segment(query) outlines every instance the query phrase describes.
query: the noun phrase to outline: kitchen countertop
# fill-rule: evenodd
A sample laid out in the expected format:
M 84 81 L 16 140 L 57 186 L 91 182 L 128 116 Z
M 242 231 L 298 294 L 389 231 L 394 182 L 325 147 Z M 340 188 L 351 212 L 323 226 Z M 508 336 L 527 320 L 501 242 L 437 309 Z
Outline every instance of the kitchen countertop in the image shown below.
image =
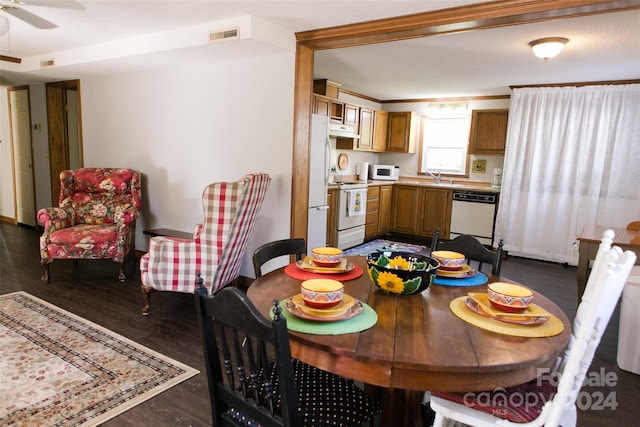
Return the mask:
M 491 185 L 485 182 L 479 182 L 475 181 L 471 182 L 467 182 L 460 180 L 450 183 L 450 179 L 445 179 L 443 183 L 439 184 L 435 184 L 434 180 L 424 179 L 417 177 L 402 177 L 398 180 L 368 180 L 367 182 L 368 186 L 401 185 L 419 186 L 450 189 L 457 189 L 493 192 L 499 193 L 502 189 L 492 187 Z M 339 185 L 335 183 L 329 183 L 328 188 L 331 189 L 335 189 L 339 188 Z

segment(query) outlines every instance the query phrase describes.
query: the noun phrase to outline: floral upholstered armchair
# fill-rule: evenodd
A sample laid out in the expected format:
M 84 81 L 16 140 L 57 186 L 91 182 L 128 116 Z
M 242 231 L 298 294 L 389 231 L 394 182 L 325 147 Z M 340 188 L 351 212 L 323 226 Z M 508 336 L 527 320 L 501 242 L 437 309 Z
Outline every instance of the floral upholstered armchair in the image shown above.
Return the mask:
M 204 213 L 204 222 L 196 226 L 193 239 L 183 239 L 159 236 L 150 239 L 149 252 L 140 259 L 141 286 L 145 304 L 142 315 L 149 314 L 150 294 L 154 290 L 195 293 L 197 273 L 200 273 L 209 294 L 213 294 L 238 278 L 243 255 L 260 209 L 264 200 L 271 178 L 265 173 L 254 173 L 247 175 L 237 182 L 223 182 L 211 184 L 205 188 L 202 198 Z
M 126 258 L 134 248 L 135 226 L 141 207 L 141 174 L 131 169 L 99 168 L 83 168 L 75 170 L 63 170 L 60 175 L 61 185 L 60 189 L 59 206 L 40 209 L 37 216 L 39 222 L 44 223 L 44 232 L 40 238 L 41 263 L 44 269 L 43 282 L 48 283 L 50 279 L 49 264 L 55 259 L 111 259 L 119 264 L 119 279 L 122 283 L 126 279 L 123 267 Z

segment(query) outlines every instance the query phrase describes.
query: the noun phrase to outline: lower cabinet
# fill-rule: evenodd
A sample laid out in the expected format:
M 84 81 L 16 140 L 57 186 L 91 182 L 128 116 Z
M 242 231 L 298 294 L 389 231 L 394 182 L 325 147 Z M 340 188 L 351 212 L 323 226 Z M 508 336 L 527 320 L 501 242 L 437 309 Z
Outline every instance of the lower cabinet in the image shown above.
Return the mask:
M 337 189 L 329 189 L 327 195 L 327 204 L 329 208 L 327 212 L 327 223 L 326 238 L 327 246 L 335 247 L 337 243 L 336 240 L 336 224 L 337 202 Z
M 440 227 L 440 236 L 445 239 L 449 238 L 452 198 L 452 190 L 441 188 L 397 185 L 393 186 L 392 219 L 392 227 L 391 231 L 428 237 L 433 237 Z
M 384 185 L 382 186 L 369 186 L 367 193 L 367 207 L 365 231 L 365 238 L 367 239 L 390 231 L 391 227 L 392 189 L 393 185 Z

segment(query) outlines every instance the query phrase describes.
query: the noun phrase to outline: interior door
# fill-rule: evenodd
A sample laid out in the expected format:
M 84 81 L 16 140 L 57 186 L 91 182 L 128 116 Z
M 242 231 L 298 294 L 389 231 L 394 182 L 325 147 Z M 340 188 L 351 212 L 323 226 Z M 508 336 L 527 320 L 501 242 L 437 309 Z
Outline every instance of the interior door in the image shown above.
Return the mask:
M 35 227 L 36 223 L 32 146 L 30 116 L 29 91 L 28 87 L 9 88 L 10 125 L 13 153 L 15 192 L 15 209 L 17 222 L 23 224 Z
M 71 169 L 76 169 L 83 166 L 83 158 L 79 80 L 66 81 L 50 83 L 46 83 L 47 114 L 49 145 L 49 163 L 51 183 L 51 195 L 52 205 L 57 205 L 59 200 L 60 184 L 59 175 L 62 170 Z

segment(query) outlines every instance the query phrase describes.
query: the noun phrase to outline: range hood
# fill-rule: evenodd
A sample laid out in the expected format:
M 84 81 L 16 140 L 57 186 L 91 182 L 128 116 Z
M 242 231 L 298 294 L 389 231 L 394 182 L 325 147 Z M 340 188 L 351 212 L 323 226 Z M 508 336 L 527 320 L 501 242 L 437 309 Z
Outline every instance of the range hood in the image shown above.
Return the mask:
M 360 137 L 357 133 L 356 127 L 352 125 L 341 124 L 337 123 L 329 123 L 328 130 L 329 136 L 344 138 L 360 139 Z

